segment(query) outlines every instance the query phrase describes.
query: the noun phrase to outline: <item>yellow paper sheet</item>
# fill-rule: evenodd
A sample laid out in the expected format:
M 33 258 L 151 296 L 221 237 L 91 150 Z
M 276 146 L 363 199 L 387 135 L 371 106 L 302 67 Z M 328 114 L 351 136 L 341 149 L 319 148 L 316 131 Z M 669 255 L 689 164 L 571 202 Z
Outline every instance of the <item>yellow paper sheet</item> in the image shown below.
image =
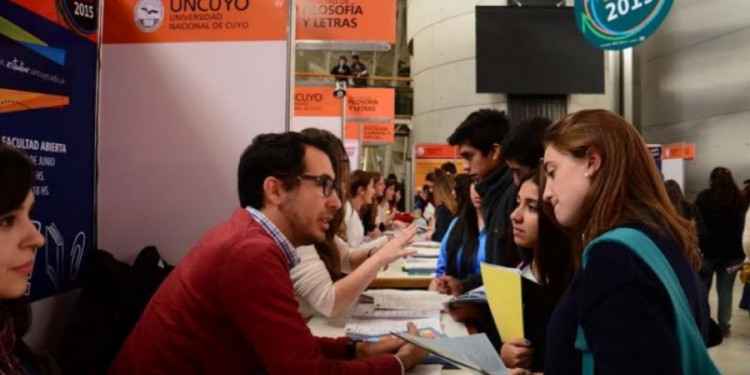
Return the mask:
M 503 267 L 486 263 L 481 263 L 481 270 L 488 302 L 490 308 L 501 338 L 504 341 L 516 338 L 524 338 L 521 281 L 521 273 L 516 269 Z

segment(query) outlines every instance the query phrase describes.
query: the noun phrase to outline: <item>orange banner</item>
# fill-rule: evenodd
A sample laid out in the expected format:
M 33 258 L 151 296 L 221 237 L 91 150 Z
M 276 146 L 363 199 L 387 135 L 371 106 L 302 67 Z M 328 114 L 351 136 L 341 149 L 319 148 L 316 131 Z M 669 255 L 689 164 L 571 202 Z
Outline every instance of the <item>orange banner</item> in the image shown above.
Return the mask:
M 392 123 L 363 123 L 361 124 L 363 132 L 362 141 L 364 145 L 373 144 L 393 144 L 395 137 L 395 125 Z M 346 132 L 346 139 L 358 140 L 359 134 L 360 123 L 347 123 Z
M 66 96 L 61 96 L 35 92 L 21 91 L 5 89 L 0 88 L 0 113 L 4 113 L 47 108 L 62 107 L 70 104 L 70 98 Z
M 417 144 L 415 147 L 416 155 L 414 156 L 418 159 L 458 159 L 458 148 L 447 144 Z
M 358 140 L 359 138 L 359 123 L 347 123 L 346 128 L 345 140 Z
M 286 40 L 287 0 L 267 0 L 263 1 L 239 0 L 107 0 L 104 10 L 103 43 L 143 43 L 271 40 Z
M 444 163 L 449 162 L 454 163 L 459 174 L 464 172 L 464 165 L 462 159 L 417 159 L 415 162 L 415 174 L 414 178 L 416 190 L 420 190 L 426 181 L 426 175 L 441 167 Z
M 294 104 L 294 116 L 321 116 L 330 117 L 341 116 L 341 100 L 333 96 L 333 87 L 313 87 L 301 86 L 295 87 Z
M 296 40 L 301 41 L 305 40 L 326 41 L 363 41 L 395 43 L 397 10 L 396 9 L 396 0 L 296 0 Z
M 395 90 L 388 88 L 352 88 L 348 90 L 347 99 L 348 104 L 346 118 L 394 118 L 395 112 Z
M 662 159 L 678 159 L 693 160 L 695 156 L 695 144 L 679 143 L 681 144 L 676 144 L 664 145 L 662 153 Z

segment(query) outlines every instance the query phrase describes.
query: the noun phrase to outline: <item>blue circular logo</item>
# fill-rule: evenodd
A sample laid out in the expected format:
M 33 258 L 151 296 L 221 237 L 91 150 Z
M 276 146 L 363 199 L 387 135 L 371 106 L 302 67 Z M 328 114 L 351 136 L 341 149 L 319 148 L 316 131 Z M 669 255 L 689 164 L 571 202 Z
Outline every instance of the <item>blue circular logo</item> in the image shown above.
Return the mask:
M 576 0 L 574 10 L 577 24 L 586 39 L 598 48 L 608 50 L 619 50 L 636 46 L 647 39 L 663 22 L 672 6 L 673 0 Z

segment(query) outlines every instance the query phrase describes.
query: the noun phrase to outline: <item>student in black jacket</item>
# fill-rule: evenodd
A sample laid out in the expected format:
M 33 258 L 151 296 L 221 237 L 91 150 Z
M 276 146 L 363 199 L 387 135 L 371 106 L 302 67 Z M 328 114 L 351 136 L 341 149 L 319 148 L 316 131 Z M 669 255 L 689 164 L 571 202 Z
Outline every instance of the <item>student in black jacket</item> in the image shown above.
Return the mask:
M 716 274 L 716 289 L 718 297 L 718 322 L 722 332 L 726 337 L 730 333 L 730 321 L 732 309 L 733 287 L 736 280 L 737 271 L 727 273 L 727 269 L 740 264 L 744 258 L 742 239 L 744 224 L 744 218 L 747 206 L 734 180 L 731 172 L 728 168 L 718 167 L 710 173 L 710 188 L 699 193 L 695 202 L 706 224 L 707 232 L 706 238 L 701 244 L 706 272 L 702 276 L 707 292 L 710 291 L 713 274 Z
M 448 140 L 449 144 L 458 147 L 468 173 L 477 180 L 476 190 L 482 198 L 482 209 L 487 230 L 487 239 L 485 253 L 486 262 L 499 265 L 508 265 L 508 243 L 509 214 L 513 209 L 516 191 L 511 170 L 506 165 L 501 152 L 501 145 L 509 130 L 509 124 L 505 113 L 492 109 L 481 109 L 470 114 L 457 128 Z M 446 282 L 450 290 L 450 294 L 458 295 L 483 285 L 481 275 L 473 275 L 461 280 L 447 277 Z
M 642 139 L 633 126 L 616 114 L 603 110 L 585 110 L 568 115 L 552 124 L 546 132 L 543 169 L 545 175 L 544 200 L 552 204 L 557 222 L 568 228 L 574 241 L 581 241 L 581 249 L 603 234 L 617 228 L 629 227 L 646 234 L 663 255 L 674 272 L 687 299 L 688 315 L 692 317 L 705 342 L 708 324 L 708 310 L 705 293 L 696 271 L 700 261 L 695 242 L 695 230 L 690 222 L 682 218 L 670 202 L 656 166 Z M 601 375 L 620 374 L 683 374 L 680 351 L 676 333 L 675 311 L 665 287 L 648 265 L 629 248 L 614 242 L 601 242 L 589 249 L 588 263 L 585 269 L 579 269 L 557 306 L 549 324 L 544 375 L 582 374 L 582 353 L 575 345 L 579 324 L 583 331 L 594 360 L 596 373 Z M 708 355 L 703 352 L 690 355 Z
M 547 128 L 552 123 L 548 118 L 540 117 L 533 117 L 522 121 L 511 128 L 508 134 L 503 141 L 502 146 L 503 157 L 513 173 L 514 183 L 520 187 L 520 181 L 523 177 L 528 175 L 531 171 L 537 169 L 544 154 L 544 147 L 542 141 L 543 136 Z
M 347 60 L 345 56 L 340 56 L 338 64 L 331 68 L 330 74 L 336 76 L 336 80 L 339 81 L 348 82 L 349 78 L 352 74 L 351 67 L 347 64 Z

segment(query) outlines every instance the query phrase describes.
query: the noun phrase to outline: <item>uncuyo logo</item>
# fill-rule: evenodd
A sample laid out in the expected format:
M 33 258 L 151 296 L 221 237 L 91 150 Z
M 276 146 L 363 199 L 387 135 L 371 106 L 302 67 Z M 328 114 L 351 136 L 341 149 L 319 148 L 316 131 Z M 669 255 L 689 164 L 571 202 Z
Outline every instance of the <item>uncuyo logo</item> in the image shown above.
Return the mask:
M 154 32 L 160 27 L 164 19 L 164 7 L 161 0 L 140 0 L 136 5 L 134 12 L 135 23 L 139 29 L 145 32 Z
M 656 31 L 666 17 L 674 0 L 576 0 L 575 13 L 578 26 L 587 40 L 599 48 L 617 50 L 632 47 L 646 40 L 652 33 Z

